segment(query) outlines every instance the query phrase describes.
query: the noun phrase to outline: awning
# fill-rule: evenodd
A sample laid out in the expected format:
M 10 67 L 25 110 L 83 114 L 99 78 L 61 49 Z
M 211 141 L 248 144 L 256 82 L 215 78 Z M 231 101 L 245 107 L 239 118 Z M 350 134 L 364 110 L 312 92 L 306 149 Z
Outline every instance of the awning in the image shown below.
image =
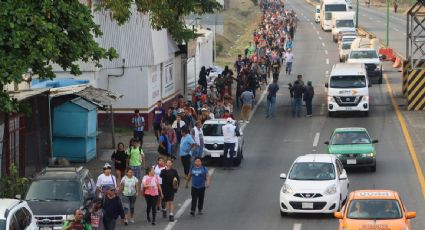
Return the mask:
M 15 99 L 19 101 L 22 101 L 31 97 L 44 93 L 49 91 L 49 89 L 45 88 L 43 89 L 32 89 L 15 91 L 11 91 L 7 92 L 10 97 Z
M 119 95 L 107 90 L 102 89 L 91 86 L 85 84 L 83 85 L 78 85 L 66 87 L 56 88 L 51 88 L 50 93 L 51 97 L 56 97 L 73 94 L 85 99 L 91 102 L 99 107 L 104 107 L 111 106 L 115 102 L 123 97 L 123 95 Z

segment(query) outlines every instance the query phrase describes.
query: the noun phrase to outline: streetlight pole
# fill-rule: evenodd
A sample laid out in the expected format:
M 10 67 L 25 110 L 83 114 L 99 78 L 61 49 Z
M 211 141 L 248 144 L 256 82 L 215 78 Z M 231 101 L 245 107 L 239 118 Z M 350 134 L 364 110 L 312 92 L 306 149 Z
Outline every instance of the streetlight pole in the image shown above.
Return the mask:
M 388 0 L 386 1 L 387 5 L 387 9 L 386 22 L 386 46 L 388 49 L 389 45 L 389 22 L 390 6 L 390 0 Z
M 356 28 L 358 28 L 358 24 L 359 12 L 359 0 L 357 0 L 356 5 Z

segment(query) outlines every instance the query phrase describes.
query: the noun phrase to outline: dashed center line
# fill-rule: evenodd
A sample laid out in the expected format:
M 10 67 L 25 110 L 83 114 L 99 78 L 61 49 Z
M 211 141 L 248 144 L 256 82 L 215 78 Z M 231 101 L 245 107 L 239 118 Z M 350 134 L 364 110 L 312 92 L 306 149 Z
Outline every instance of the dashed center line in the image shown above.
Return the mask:
M 326 58 L 326 64 L 329 65 L 329 58 Z
M 294 225 L 293 230 L 301 230 L 302 224 L 297 223 L 295 224 Z
M 323 42 L 322 41 L 322 46 L 325 47 L 325 43 Z
M 319 36 L 319 38 L 318 36 L 319 40 L 322 40 L 322 37 Z
M 327 55 L 328 54 L 328 50 L 324 50 L 325 54 Z
M 320 134 L 318 131 L 315 135 L 313 142 L 313 147 L 317 147 L 318 145 L 319 140 L 320 136 Z
M 394 27 L 393 29 L 398 32 L 401 31 L 399 29 Z
M 317 31 L 316 32 L 319 36 L 319 31 Z

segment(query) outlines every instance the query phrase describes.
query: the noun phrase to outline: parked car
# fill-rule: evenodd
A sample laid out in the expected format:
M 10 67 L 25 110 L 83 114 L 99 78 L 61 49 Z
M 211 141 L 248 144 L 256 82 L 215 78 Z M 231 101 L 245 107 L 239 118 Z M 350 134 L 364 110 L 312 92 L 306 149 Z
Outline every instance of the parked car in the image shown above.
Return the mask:
M 295 160 L 290 169 L 288 175 L 284 174 L 279 175 L 281 179 L 286 179 L 280 191 L 280 211 L 282 217 L 289 213 L 332 213 L 340 210 L 344 202 L 348 196 L 349 181 L 346 172 L 338 158 L 336 156 L 327 154 L 309 154 L 299 157 Z
M 24 230 L 38 230 L 39 228 L 37 227 L 36 220 L 31 209 L 26 201 L 14 199 L 0 199 L 0 230 L 17 230 L 15 229 Z
M 95 191 L 96 187 L 88 169 L 71 167 L 47 167 L 32 180 L 25 195 L 25 199 L 33 211 L 39 228 L 54 229 L 60 229 L 66 219 L 73 219 L 73 214 L 75 209 L 81 209 L 86 210 L 90 207 L 91 203 L 95 196 Z
M 376 140 L 372 140 L 368 132 L 365 128 L 355 127 L 349 127 L 347 128 L 339 128 L 335 129 L 331 137 L 330 141 L 325 142 L 328 146 L 328 153 L 331 154 L 336 155 L 344 165 L 346 167 L 369 167 L 371 171 L 376 172 L 376 152 L 374 144 L 379 142 Z
M 224 139 L 222 131 L 222 127 L 227 123 L 226 119 L 213 119 L 205 121 L 202 127 L 203 132 L 204 136 L 204 142 L 205 146 L 204 147 L 203 158 L 207 161 L 217 159 L 222 161 L 224 157 Z M 244 125 L 240 125 L 237 121 L 232 121 L 237 127 L 240 131 L 240 135 L 237 142 L 235 146 L 234 162 L 234 166 L 238 166 L 241 164 L 243 157 L 243 144 L 244 146 L 243 129 Z
M 315 8 L 314 16 L 315 18 L 315 22 L 318 23 L 320 22 L 320 5 L 317 5 Z

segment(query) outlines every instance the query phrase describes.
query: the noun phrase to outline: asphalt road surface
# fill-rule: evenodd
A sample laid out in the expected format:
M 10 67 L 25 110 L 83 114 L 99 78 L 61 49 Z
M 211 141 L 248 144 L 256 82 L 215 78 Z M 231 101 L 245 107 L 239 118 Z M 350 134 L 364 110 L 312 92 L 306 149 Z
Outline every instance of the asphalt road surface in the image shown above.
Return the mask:
M 425 229 L 425 204 L 424 199 L 418 184 L 418 180 L 396 116 L 392 109 L 385 85 L 374 85 L 371 89 L 371 111 L 369 117 L 347 115 L 331 118 L 327 117 L 325 87 L 326 75 L 334 63 L 338 62 L 337 45 L 332 42 L 330 33 L 323 32 L 313 19 L 313 7 L 300 0 L 288 1 L 287 8 L 296 10 L 300 20 L 294 42 L 294 63 L 292 76 L 281 75 L 279 82 L 280 88 L 277 100 L 277 118 L 271 120 L 265 118 L 265 101 L 260 101 L 258 109 L 244 132 L 245 137 L 244 160 L 239 168 L 232 171 L 225 171 L 220 168 L 215 168 L 210 189 L 207 190 L 203 216 L 190 217 L 188 208 L 190 192 L 181 187 L 177 197 L 179 219 L 171 225 L 160 217 L 155 228 L 171 230 L 201 229 L 206 230 L 228 229 L 307 230 L 337 229 L 338 221 L 329 215 L 292 215 L 288 217 L 281 217 L 279 211 L 279 194 L 283 181 L 279 179 L 279 173 L 287 173 L 292 163 L 298 156 L 309 153 L 325 153 L 326 147 L 323 142 L 328 140 L 333 130 L 338 127 L 360 126 L 368 129 L 373 139 L 378 139 L 377 150 L 377 171 L 373 173 L 363 170 L 349 170 L 350 191 L 360 189 L 392 189 L 399 192 L 408 210 L 417 211 L 418 217 L 412 221 L 414 229 Z M 311 80 L 315 88 L 314 109 L 312 118 L 292 118 L 287 83 L 294 81 L 297 73 L 304 74 L 304 81 Z M 138 201 L 136 223 L 127 227 L 118 226 L 121 229 L 137 229 L 146 224 L 144 211 L 145 205 Z M 320 141 L 313 143 L 317 135 Z

